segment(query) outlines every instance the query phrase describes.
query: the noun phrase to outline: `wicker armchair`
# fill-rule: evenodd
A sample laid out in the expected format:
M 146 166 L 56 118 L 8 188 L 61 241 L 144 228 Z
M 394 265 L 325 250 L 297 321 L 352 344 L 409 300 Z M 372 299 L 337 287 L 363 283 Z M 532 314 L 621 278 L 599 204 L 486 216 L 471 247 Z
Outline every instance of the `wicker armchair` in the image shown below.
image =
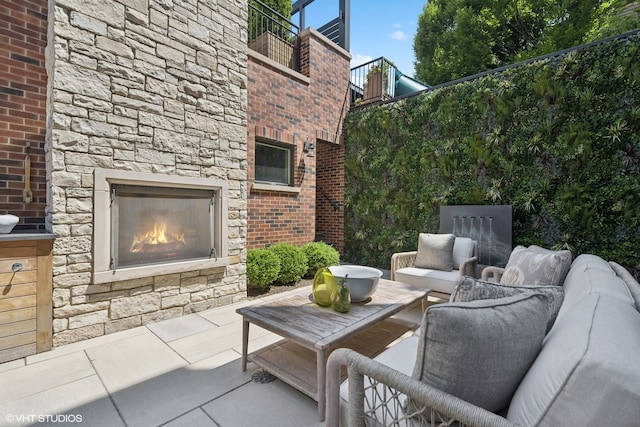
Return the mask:
M 478 258 L 477 255 L 477 242 L 473 241 L 473 256 L 460 261 L 458 265 L 454 265 L 454 270 L 451 272 L 441 272 L 436 270 L 418 269 L 414 267 L 417 251 L 394 253 L 391 258 L 390 279 L 407 283 L 414 285 L 427 287 L 431 289 L 429 296 L 438 298 L 449 299 L 452 290 L 455 285 L 458 278 L 464 276 L 477 277 Z M 396 274 L 399 269 L 401 274 Z M 426 273 L 422 275 L 421 270 Z
M 349 349 L 342 348 L 336 350 L 330 355 L 327 365 L 327 410 L 326 427 L 337 427 L 342 424 L 351 427 L 370 426 L 449 426 L 457 420 L 459 426 L 482 427 L 517 427 L 519 426 L 502 417 L 428 385 L 376 361 Z M 349 380 L 348 387 L 348 414 L 341 414 L 341 398 L 340 394 L 341 378 L 341 366 L 346 366 Z M 405 412 L 407 396 L 423 408 L 431 408 L 430 417 L 425 416 L 420 410 L 410 413 Z
M 482 271 L 481 276 L 481 280 L 486 281 L 492 280 L 497 283 L 499 283 L 502 276 L 505 270 L 505 268 L 494 266 L 486 266 Z

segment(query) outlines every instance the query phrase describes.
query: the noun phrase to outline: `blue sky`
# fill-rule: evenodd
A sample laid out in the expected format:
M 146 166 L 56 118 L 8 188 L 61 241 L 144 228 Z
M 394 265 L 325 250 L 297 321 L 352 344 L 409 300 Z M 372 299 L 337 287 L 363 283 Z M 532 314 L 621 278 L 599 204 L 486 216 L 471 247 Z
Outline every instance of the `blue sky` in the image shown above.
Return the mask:
M 413 40 L 417 27 L 418 17 L 426 4 L 426 0 L 350 0 L 351 16 L 350 51 L 353 56 L 352 67 L 382 56 L 394 63 L 400 71 L 409 76 L 415 76 L 414 64 Z M 339 0 L 316 0 L 306 8 L 305 20 L 306 26 L 317 28 L 338 16 Z M 297 24 L 298 20 L 297 15 L 291 20 Z

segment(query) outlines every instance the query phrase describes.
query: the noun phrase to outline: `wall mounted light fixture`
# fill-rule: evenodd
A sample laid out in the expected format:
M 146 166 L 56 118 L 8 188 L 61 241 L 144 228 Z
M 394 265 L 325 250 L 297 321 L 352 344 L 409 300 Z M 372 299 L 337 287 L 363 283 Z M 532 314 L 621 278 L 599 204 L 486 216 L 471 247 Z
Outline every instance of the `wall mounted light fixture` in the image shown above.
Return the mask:
M 303 150 L 307 155 L 307 157 L 314 157 L 315 155 L 315 143 L 310 141 L 305 141 L 303 145 Z

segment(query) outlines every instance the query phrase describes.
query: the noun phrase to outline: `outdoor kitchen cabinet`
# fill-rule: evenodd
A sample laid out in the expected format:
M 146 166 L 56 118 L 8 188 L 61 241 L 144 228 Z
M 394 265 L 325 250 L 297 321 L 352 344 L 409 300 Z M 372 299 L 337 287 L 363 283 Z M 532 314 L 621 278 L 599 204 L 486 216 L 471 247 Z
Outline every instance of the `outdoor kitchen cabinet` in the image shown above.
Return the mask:
M 52 349 L 52 248 L 55 235 L 38 233 L 22 234 L 0 234 L 0 363 L 16 359 Z

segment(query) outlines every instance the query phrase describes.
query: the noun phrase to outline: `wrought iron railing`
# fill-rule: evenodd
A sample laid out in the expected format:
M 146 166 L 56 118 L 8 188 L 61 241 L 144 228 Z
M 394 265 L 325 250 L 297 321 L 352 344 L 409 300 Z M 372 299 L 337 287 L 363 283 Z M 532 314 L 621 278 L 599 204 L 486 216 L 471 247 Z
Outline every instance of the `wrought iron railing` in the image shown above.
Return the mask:
M 351 69 L 351 84 L 352 92 L 351 97 L 352 105 L 356 105 L 392 99 L 395 95 L 396 68 L 392 63 L 383 57 L 381 57 Z
M 293 70 L 299 71 L 299 48 L 300 44 L 299 37 L 299 27 L 291 22 L 289 17 L 285 17 L 259 0 L 249 0 L 248 6 L 248 44 L 249 48 L 267 57 L 272 60 Z

